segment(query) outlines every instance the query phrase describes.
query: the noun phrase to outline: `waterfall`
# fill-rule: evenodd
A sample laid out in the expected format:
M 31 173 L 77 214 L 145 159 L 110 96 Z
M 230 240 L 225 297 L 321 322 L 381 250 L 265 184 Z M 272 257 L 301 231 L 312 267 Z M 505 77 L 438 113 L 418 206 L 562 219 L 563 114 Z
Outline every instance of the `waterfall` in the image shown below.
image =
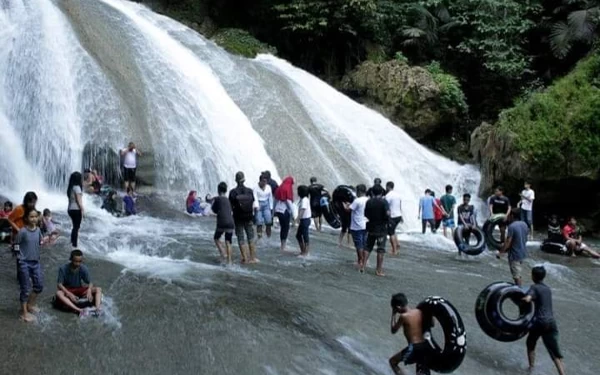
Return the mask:
M 0 144 L 4 153 L 0 165 L 0 188 L 23 192 L 35 181 L 50 190 L 64 187 L 69 172 L 88 166 L 98 167 L 105 174 L 118 175 L 118 149 L 133 140 L 143 152 L 150 180 L 157 190 L 178 193 L 189 189 L 210 192 L 221 179 L 230 183 L 237 169 L 246 172 L 248 183 L 253 184 L 261 170 L 271 170 L 277 178 L 290 174 L 303 184 L 313 175 L 330 188 L 343 183 L 371 183 L 374 176 L 393 181 L 404 198 L 403 205 L 408 224 L 416 226 L 417 199 L 427 187 L 441 194 L 447 183 L 456 185 L 455 193 L 477 193 L 479 174 L 472 166 L 461 166 L 423 147 L 383 116 L 351 100 L 319 79 L 279 58 L 263 55 L 251 60 L 229 54 L 194 31 L 141 5 L 121 0 L 17 0 L 0 9 L 0 23 L 9 25 L 0 29 Z

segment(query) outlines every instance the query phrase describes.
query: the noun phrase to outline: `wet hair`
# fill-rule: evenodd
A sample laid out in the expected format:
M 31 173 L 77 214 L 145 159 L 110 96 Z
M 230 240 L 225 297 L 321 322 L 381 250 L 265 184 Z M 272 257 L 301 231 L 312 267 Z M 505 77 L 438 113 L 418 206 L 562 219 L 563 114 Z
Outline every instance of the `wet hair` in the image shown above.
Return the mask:
M 51 215 L 51 211 L 47 208 L 43 210 L 43 216 L 47 216 Z
M 546 271 L 544 267 L 542 266 L 535 266 L 534 268 L 533 266 L 531 273 L 532 279 L 534 283 L 539 283 L 543 281 L 546 275 Z
M 500 192 L 503 193 L 504 193 L 504 188 L 501 186 L 497 186 L 495 190 Z
M 382 182 L 380 178 L 375 178 L 374 181 L 374 185 L 381 185 Z
M 29 216 L 31 212 L 36 212 L 36 215 L 37 213 L 39 217 L 39 212 L 34 208 L 26 207 L 24 213 L 23 220 L 27 223 L 29 223 Z
M 8 201 L 4 202 L 4 207 L 10 207 L 12 210 L 13 206 L 13 203 L 11 201 Z
M 227 192 L 227 184 L 224 182 L 220 182 L 218 185 L 218 192 L 219 194 L 223 194 Z
M 300 185 L 299 187 L 298 185 L 297 191 L 300 198 L 308 197 L 309 195 L 309 190 L 308 186 L 304 185 Z
M 24 207 L 28 206 L 29 203 L 32 203 L 38 200 L 38 198 L 35 192 L 34 192 L 31 191 L 26 193 L 23 199 L 23 205 Z
M 463 194 L 463 199 L 468 199 L 466 198 L 470 199 L 471 197 L 472 196 L 468 193 L 464 193 L 466 194 Z
M 445 189 L 446 193 L 449 193 L 452 189 L 453 191 L 453 186 L 451 185 L 446 185 Z
M 393 189 L 394 189 L 394 182 L 390 181 L 389 180 L 386 184 L 386 188 Z
M 407 306 L 408 302 L 408 300 L 404 293 L 397 293 L 392 296 L 391 301 L 391 307 L 393 308 L 398 307 L 403 308 Z
M 78 249 L 75 249 L 71 251 L 69 260 L 73 260 L 74 257 L 82 257 L 83 255 L 82 251 Z
M 358 194 L 359 193 L 365 194 L 367 190 L 366 185 L 364 184 L 360 184 L 356 186 L 356 190 Z
M 311 177 L 310 179 L 310 183 L 313 184 L 317 182 L 317 178 L 315 177 Z
M 374 185 L 372 188 L 372 194 L 375 196 L 380 196 L 384 194 L 385 193 L 384 188 L 380 185 Z
M 73 172 L 70 176 L 67 191 L 67 196 L 70 198 L 71 193 L 74 186 L 79 186 L 83 191 L 82 180 L 82 176 L 80 172 Z

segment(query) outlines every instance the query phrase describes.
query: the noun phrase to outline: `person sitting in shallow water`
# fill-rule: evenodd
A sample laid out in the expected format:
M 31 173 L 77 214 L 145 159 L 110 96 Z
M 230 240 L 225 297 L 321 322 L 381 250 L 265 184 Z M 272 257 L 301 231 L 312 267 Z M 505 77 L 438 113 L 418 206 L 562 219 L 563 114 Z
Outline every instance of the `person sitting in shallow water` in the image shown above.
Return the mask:
M 564 244 L 565 240 L 562 233 L 559 220 L 557 215 L 553 215 L 548 219 L 547 236 L 547 240 L 554 243 Z
M 124 206 L 125 216 L 136 215 L 135 200 L 133 190 L 131 187 L 127 187 L 127 195 L 123 198 Z
M 111 190 L 108 194 L 106 198 L 104 200 L 101 208 L 104 209 L 114 216 L 120 216 L 121 213 L 117 206 L 117 199 L 116 201 L 117 192 L 113 190 Z
M 563 236 L 567 247 L 570 254 L 575 257 L 576 256 L 585 255 L 590 256 L 595 259 L 599 259 L 600 255 L 595 251 L 582 242 L 582 237 L 578 228 L 576 219 L 574 217 L 570 217 L 568 223 L 564 227 L 562 231 Z
M 87 298 L 88 301 L 93 303 L 97 311 L 101 309 L 102 295 L 102 288 L 92 285 L 88 269 L 83 263 L 83 254 L 81 250 L 75 249 L 70 253 L 70 262 L 60 267 L 58 273 L 58 290 L 55 295 L 58 301 L 78 314 L 84 313 L 84 309 L 80 308 L 76 304 L 80 298 Z
M 193 191 L 190 191 L 186 200 L 186 209 L 187 213 L 192 214 L 203 214 L 203 211 L 201 207 L 201 203 L 199 199 L 197 197 L 197 193 L 195 190 L 191 190 Z

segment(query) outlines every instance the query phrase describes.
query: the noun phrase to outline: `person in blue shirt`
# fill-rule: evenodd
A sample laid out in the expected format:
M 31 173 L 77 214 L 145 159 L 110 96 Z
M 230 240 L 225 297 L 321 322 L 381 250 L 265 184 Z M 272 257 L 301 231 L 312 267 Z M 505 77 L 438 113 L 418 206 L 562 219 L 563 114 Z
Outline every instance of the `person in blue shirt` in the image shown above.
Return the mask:
M 499 254 L 508 253 L 509 267 L 515 284 L 522 286 L 522 264 L 524 259 L 527 258 L 527 249 L 526 244 L 529 232 L 529 228 L 526 223 L 520 220 L 520 212 L 519 208 L 514 210 L 511 210 L 507 218 L 509 223 L 507 230 L 507 238 L 502 249 L 501 249 Z
M 424 196 L 420 198 L 419 207 L 419 214 L 418 219 L 421 219 L 422 223 L 422 233 L 425 234 L 428 222 L 432 233 L 436 233 L 436 229 L 434 211 L 434 207 L 442 208 L 436 203 L 435 198 L 431 195 L 432 191 L 426 188 Z
M 82 298 L 86 298 L 89 302 L 93 302 L 97 312 L 100 310 L 102 299 L 102 288 L 92 285 L 88 269 L 83 263 L 83 254 L 81 250 L 76 249 L 71 252 L 70 258 L 70 262 L 60 267 L 58 273 L 58 290 L 55 295 L 58 301 L 78 314 L 84 313 L 84 309 L 77 306 L 77 302 Z

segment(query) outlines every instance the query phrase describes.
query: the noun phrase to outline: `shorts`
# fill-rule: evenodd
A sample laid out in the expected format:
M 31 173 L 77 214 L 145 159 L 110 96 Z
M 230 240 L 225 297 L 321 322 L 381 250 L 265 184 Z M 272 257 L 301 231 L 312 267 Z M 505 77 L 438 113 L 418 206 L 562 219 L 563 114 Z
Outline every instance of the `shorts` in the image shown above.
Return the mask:
M 528 227 L 531 228 L 532 222 L 533 214 L 531 210 L 527 210 L 521 209 L 520 212 L 520 218 L 523 222 L 527 223 Z
M 386 251 L 385 248 L 387 239 L 387 235 L 385 234 L 377 234 L 369 233 L 367 237 L 367 245 L 365 251 L 366 249 L 369 253 L 373 250 L 376 245 L 376 249 L 377 253 L 382 253 L 383 255 Z
M 513 279 L 521 279 L 522 269 L 522 262 L 520 261 L 509 261 L 509 265 L 510 269 Z
M 402 216 L 398 216 L 400 217 L 391 218 L 389 222 L 388 229 L 388 235 L 392 236 L 393 234 L 394 236 L 397 226 L 401 223 L 403 223 L 403 219 Z
M 364 250 L 366 249 L 367 241 L 367 231 L 365 230 L 350 230 L 354 243 L 356 249 L 359 250 Z
M 231 243 L 232 241 L 234 229 L 228 228 L 230 229 L 222 228 L 217 228 L 215 231 L 213 239 L 216 241 L 220 240 L 220 239 L 224 233 L 225 235 L 225 241 Z
M 448 228 L 455 228 L 455 225 L 454 218 L 450 217 L 442 220 L 442 223 L 443 227 Z
M 124 180 L 127 182 L 135 183 L 136 181 L 136 168 L 124 168 Z
M 322 216 L 322 212 L 320 204 L 316 203 L 318 204 L 311 204 L 311 218 L 319 218 Z
M 86 286 L 81 286 L 83 287 L 66 288 L 69 292 L 75 295 L 76 297 L 81 298 L 86 297 L 88 289 L 90 289 Z
M 245 243 L 253 243 L 255 234 L 254 230 L 253 221 L 248 221 L 244 222 L 236 221 L 235 224 L 235 232 L 238 242 L 239 246 L 247 245 Z
M 349 231 L 350 226 L 351 222 L 351 217 L 348 213 L 348 215 L 340 215 L 341 227 L 341 232 L 344 233 L 348 233 Z
M 309 244 L 309 230 L 311 221 L 310 218 L 304 218 L 300 220 L 300 221 L 297 229 L 296 238 L 299 243 L 305 244 Z
M 426 364 L 428 355 L 431 350 L 429 346 L 426 342 L 415 344 L 409 344 L 407 348 L 403 349 L 401 353 L 402 357 L 401 361 L 406 365 L 416 364 L 416 371 L 417 375 L 429 375 L 430 371 Z
M 265 225 L 269 226 L 273 224 L 271 208 L 268 201 L 259 201 L 259 207 L 255 215 L 255 223 L 260 226 Z
M 528 351 L 534 351 L 538 340 L 541 337 L 548 352 L 552 359 L 562 359 L 563 357 L 559 347 L 558 340 L 559 335 L 556 323 L 545 324 L 535 323 L 533 327 L 530 330 L 526 342 L 526 344 Z
M 20 287 L 20 302 L 25 303 L 28 301 L 31 291 L 37 294 L 41 293 L 43 289 L 43 278 L 41 266 L 39 261 L 30 261 L 18 259 L 17 264 L 18 269 L 17 274 Z

